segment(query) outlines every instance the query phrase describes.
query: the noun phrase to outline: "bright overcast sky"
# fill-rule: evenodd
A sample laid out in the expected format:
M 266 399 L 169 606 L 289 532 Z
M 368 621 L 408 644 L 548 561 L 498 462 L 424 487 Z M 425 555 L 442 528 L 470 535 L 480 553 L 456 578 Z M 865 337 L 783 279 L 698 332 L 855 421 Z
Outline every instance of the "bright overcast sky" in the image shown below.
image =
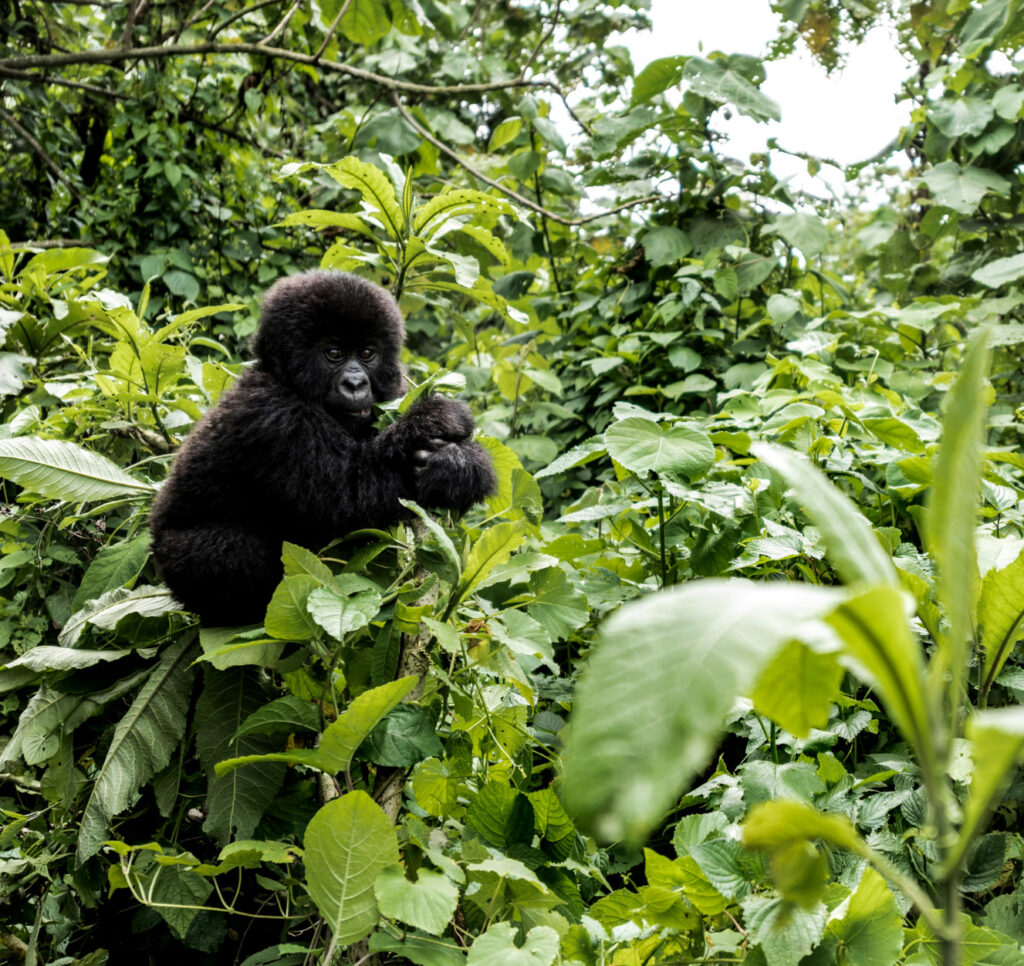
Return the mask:
M 830 78 L 798 39 L 795 52 L 783 61 L 766 64 L 767 78 L 761 89 L 782 107 L 782 123 L 763 124 L 736 115 L 729 123 L 716 115 L 716 127 L 729 135 L 728 152 L 743 161 L 753 151 L 764 150 L 766 137 L 775 136 L 782 147 L 849 164 L 871 157 L 897 136 L 908 115 L 908 102 L 895 103 L 894 95 L 912 67 L 900 56 L 886 27 L 872 29 L 863 43 L 850 51 L 845 67 Z M 762 56 L 776 34 L 779 20 L 765 0 L 653 0 L 652 32 L 631 32 L 623 38 L 631 52 L 637 72 L 656 58 L 715 51 Z M 793 177 L 795 186 L 822 195 L 828 191 L 808 177 L 804 161 L 776 153 L 771 166 L 778 177 Z M 821 174 L 838 188 L 843 178 L 825 166 Z

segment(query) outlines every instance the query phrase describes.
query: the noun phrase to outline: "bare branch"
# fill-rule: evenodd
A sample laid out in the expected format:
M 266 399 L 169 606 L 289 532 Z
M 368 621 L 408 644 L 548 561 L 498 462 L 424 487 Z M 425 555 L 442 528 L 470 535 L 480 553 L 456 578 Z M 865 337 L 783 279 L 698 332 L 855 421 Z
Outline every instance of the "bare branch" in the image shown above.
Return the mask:
M 64 184 L 77 201 L 84 202 L 85 200 L 82 194 L 48 154 L 39 141 L 12 116 L 0 106 L 0 119 L 19 135 L 39 157 L 59 181 Z
M 641 197 L 596 214 L 574 219 L 567 218 L 545 208 L 525 196 L 489 177 L 466 161 L 453 150 L 420 125 L 401 102 L 397 94 L 393 94 L 394 103 L 405 119 L 417 133 L 475 178 L 489 185 L 522 206 L 550 220 L 568 227 L 577 227 L 618 213 L 628 209 L 659 200 L 662 196 L 655 194 Z

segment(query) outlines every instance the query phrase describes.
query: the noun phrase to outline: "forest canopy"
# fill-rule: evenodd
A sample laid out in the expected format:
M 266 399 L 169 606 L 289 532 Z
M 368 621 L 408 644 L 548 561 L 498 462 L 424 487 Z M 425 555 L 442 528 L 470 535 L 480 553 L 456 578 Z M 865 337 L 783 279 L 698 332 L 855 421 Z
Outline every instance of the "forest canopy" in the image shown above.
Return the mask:
M 1024 253 L 1024 16 L 1012 0 L 787 0 L 771 4 L 779 32 L 761 57 L 717 49 L 633 63 L 622 32 L 650 29 L 650 0 L 0 0 L 0 960 L 30 963 L 365 964 L 579 966 L 738 963 L 760 966 L 1024 965 L 1023 801 L 1024 583 Z M 355 273 L 390 290 L 406 318 L 406 394 L 374 410 L 383 429 L 432 394 L 465 401 L 498 479 L 493 493 L 463 516 L 407 503 L 403 522 L 280 547 L 283 573 L 260 625 L 207 627 L 170 595 L 150 557 L 148 515 L 181 442 L 249 366 L 261 295 L 277 280 L 315 267 Z M 767 65 L 802 47 L 829 73 L 877 26 L 888 30 L 908 66 L 900 92 L 909 120 L 882 152 L 842 171 L 849 189 L 825 200 L 777 177 L 769 150 L 738 159 L 721 132 L 731 114 L 765 122 L 787 113 L 763 91 Z

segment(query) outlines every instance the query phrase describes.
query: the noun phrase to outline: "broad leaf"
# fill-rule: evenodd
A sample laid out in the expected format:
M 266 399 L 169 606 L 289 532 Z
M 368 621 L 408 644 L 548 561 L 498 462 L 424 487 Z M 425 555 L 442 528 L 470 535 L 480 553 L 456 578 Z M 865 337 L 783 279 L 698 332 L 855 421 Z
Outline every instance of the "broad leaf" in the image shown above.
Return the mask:
M 127 496 L 138 496 L 155 492 L 153 485 L 135 479 L 106 458 L 68 441 L 21 437 L 0 441 L 0 476 L 12 480 L 27 489 L 49 498 L 75 502 L 106 500 Z
M 517 927 L 508 921 L 492 925 L 475 939 L 469 951 L 468 966 L 552 966 L 559 952 L 559 934 L 549 926 L 537 926 L 530 930 L 521 947 L 516 943 Z
M 843 599 L 839 590 L 790 584 L 756 584 L 743 581 L 701 581 L 626 605 L 602 627 L 600 638 L 578 688 L 564 759 L 568 810 L 605 838 L 637 841 L 653 826 L 712 755 L 726 714 L 736 698 L 747 690 L 782 643 L 801 637 L 801 622 L 823 618 Z
M 903 945 L 903 921 L 892 890 L 874 869 L 866 868 L 854 893 L 832 913 L 826 930 L 839 940 L 849 966 L 889 966 L 898 961 Z
M 797 641 L 791 641 L 775 656 L 761 674 L 751 695 L 756 708 L 798 737 L 806 737 L 813 728 L 825 728 L 832 704 L 839 694 L 839 685 L 844 672 L 835 654 L 817 652 Z
M 82 862 L 96 852 L 107 837 L 110 819 L 130 806 L 137 798 L 143 784 L 167 765 L 185 730 L 194 674 L 189 662 L 194 648 L 194 636 L 186 635 L 180 642 L 167 648 L 124 716 L 118 723 L 83 812 L 77 846 L 78 861 Z
M 454 915 L 459 896 L 459 889 L 443 874 L 421 867 L 414 882 L 407 879 L 401 865 L 383 870 L 374 883 L 374 892 L 382 915 L 393 918 L 437 936 L 442 934 Z
M 1009 189 L 1009 182 L 1003 177 L 989 170 L 970 166 L 962 167 L 953 161 L 944 161 L 924 174 L 922 179 L 931 191 L 937 203 L 951 208 L 961 214 L 969 215 L 974 213 L 986 193 L 991 191 L 1005 196 Z
M 779 446 L 756 444 L 750 450 L 767 465 L 782 476 L 824 537 L 829 557 L 840 576 L 846 583 L 898 584 L 894 566 L 868 522 L 850 499 L 831 483 L 803 457 Z
M 387 867 L 397 865 L 399 860 L 397 837 L 393 826 L 381 808 L 364 791 L 356 790 L 330 802 L 321 808 L 307 826 L 304 842 L 304 859 L 309 893 L 340 946 L 348 945 L 366 937 L 377 923 L 379 913 L 373 887 L 378 875 Z
M 606 431 L 605 437 L 608 453 L 627 470 L 640 475 L 650 471 L 657 473 L 676 473 L 692 480 L 704 474 L 714 464 L 714 448 L 706 435 L 700 431 L 676 424 L 657 423 L 640 417 L 630 417 L 613 423 Z
M 780 120 L 781 114 L 778 104 L 758 89 L 750 79 L 736 69 L 737 65 L 751 66 L 760 65 L 753 59 L 739 54 L 726 59 L 707 60 L 697 57 L 690 58 L 684 66 L 683 75 L 694 92 L 719 103 L 731 103 L 743 114 L 760 121 Z

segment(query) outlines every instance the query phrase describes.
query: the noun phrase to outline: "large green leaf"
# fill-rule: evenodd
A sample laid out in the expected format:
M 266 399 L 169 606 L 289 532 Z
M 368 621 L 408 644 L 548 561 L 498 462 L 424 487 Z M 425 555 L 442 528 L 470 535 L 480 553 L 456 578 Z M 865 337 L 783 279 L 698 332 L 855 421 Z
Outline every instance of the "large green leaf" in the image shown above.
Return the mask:
M 750 450 L 772 469 L 783 477 L 824 537 L 829 557 L 840 576 L 846 583 L 885 584 L 899 585 L 896 572 L 891 560 L 868 522 L 850 499 L 833 485 L 803 457 L 784 447 L 758 443 Z
M 374 883 L 374 891 L 381 913 L 437 936 L 442 934 L 454 915 L 459 896 L 459 889 L 444 875 L 420 866 L 415 882 L 407 880 L 403 867 L 397 866 L 383 870 Z
M 135 479 L 109 460 L 71 442 L 30 437 L 0 440 L 0 476 L 10 479 L 29 490 L 49 498 L 75 502 L 82 502 L 152 494 L 156 491 L 152 485 Z
M 175 610 L 180 607 L 166 588 L 143 585 L 133 589 L 119 588 L 107 592 L 88 602 L 68 619 L 57 638 L 62 647 L 75 647 L 87 624 L 109 630 L 113 630 L 123 618 L 131 614 L 147 617 L 155 617 Z
M 843 603 L 826 621 L 839 632 L 848 652 L 854 660 L 853 669 L 858 676 L 877 689 L 891 718 L 916 753 L 921 764 L 936 773 L 935 748 L 925 699 L 923 662 L 920 646 L 911 633 L 907 609 L 907 598 L 899 588 L 878 585 Z
M 731 103 L 743 114 L 760 121 L 778 120 L 782 117 L 778 104 L 760 91 L 750 79 L 738 70 L 737 66 L 752 68 L 759 67 L 758 61 L 742 55 L 734 55 L 728 58 L 709 60 L 698 57 L 691 57 L 684 66 L 683 75 L 694 92 L 719 103 Z
M 360 744 L 373 729 L 416 685 L 418 678 L 413 674 L 362 693 L 356 697 L 345 711 L 325 731 L 317 750 L 317 766 L 331 772 L 343 772 L 348 769 L 353 755 Z
M 499 524 L 488 529 L 472 546 L 462 570 L 462 578 L 455 596 L 455 600 L 462 600 L 480 584 L 494 568 L 508 560 L 513 552 L 523 541 L 527 534 L 522 521 L 513 521 Z
M 866 868 L 856 889 L 849 899 L 833 913 L 827 928 L 838 940 L 845 954 L 844 962 L 851 966 L 889 966 L 898 961 L 903 945 L 903 922 L 892 890 L 874 869 Z
M 215 774 L 214 765 L 225 758 L 266 753 L 280 746 L 280 742 L 260 734 L 235 735 L 244 721 L 260 708 L 264 700 L 258 670 L 250 668 L 232 668 L 222 671 L 207 669 L 201 694 L 196 705 L 195 721 L 200 762 L 207 777 L 207 817 L 202 829 L 222 846 L 232 838 L 245 839 L 251 837 L 266 808 L 273 800 L 285 776 L 286 766 L 282 763 L 261 763 L 220 776 Z
M 185 730 L 194 674 L 190 661 L 194 648 L 194 636 L 186 635 L 179 642 L 167 648 L 126 713 L 117 725 L 83 812 L 77 846 L 78 861 L 82 862 L 96 852 L 107 837 L 110 819 L 130 806 L 137 798 L 143 784 L 167 765 Z
M 352 155 L 326 168 L 327 172 L 346 188 L 358 190 L 367 206 L 392 239 L 397 239 L 403 236 L 404 218 L 392 183 L 380 168 L 360 160 Z M 362 4 L 377 6 L 375 0 L 362 0 Z
M 613 423 L 606 431 L 605 438 L 608 453 L 627 470 L 640 475 L 650 471 L 657 473 L 671 472 L 682 475 L 692 480 L 704 474 L 714 463 L 714 447 L 704 433 L 682 425 L 660 423 L 641 417 L 630 417 Z
M 960 863 L 976 836 L 981 833 L 991 812 L 1012 780 L 1016 766 L 1024 759 L 1024 705 L 975 712 L 967 722 L 966 733 L 971 743 L 973 769 L 969 796 L 964 809 L 964 818 L 957 842 L 947 857 L 947 868 L 953 868 Z
M 743 581 L 700 581 L 626 605 L 602 627 L 599 641 L 577 691 L 564 758 L 567 807 L 604 838 L 638 840 L 653 826 L 712 755 L 728 709 L 753 683 L 761 669 L 784 642 L 800 637 L 802 622 L 827 616 L 844 598 L 839 589 L 788 584 L 756 584 Z
M 1024 275 L 1024 253 L 992 260 L 973 272 L 971 276 L 974 280 L 990 288 L 997 288 L 1016 281 Z
M 959 682 L 962 678 L 978 591 L 977 569 L 974 542 L 981 478 L 984 425 L 986 412 L 985 379 L 988 368 L 986 330 L 980 328 L 972 336 L 958 377 L 947 398 L 941 445 L 935 467 L 933 485 L 927 507 L 925 535 L 927 545 L 938 567 L 937 598 L 945 610 L 949 625 L 947 633 L 940 636 L 933 674 L 934 686 L 938 687 L 947 672 L 952 672 L 953 699 L 955 707 L 959 702 Z
M 484 933 L 478 935 L 471 946 L 468 957 L 468 966 L 551 966 L 559 953 L 559 935 L 552 927 L 541 925 L 530 930 L 521 946 L 516 943 L 517 929 L 513 923 L 501 922 L 490 926 Z
M 304 859 L 309 893 L 333 934 L 335 942 L 343 946 L 365 938 L 377 923 L 379 912 L 373 889 L 375 880 L 385 868 L 398 864 L 399 859 L 397 838 L 394 827 L 381 808 L 364 791 L 356 790 L 330 802 L 321 808 L 307 826 L 304 842 Z
M 1009 190 L 1009 183 L 1004 177 L 986 169 L 969 166 L 962 167 L 953 161 L 944 161 L 925 173 L 922 178 L 932 193 L 936 202 L 951 208 L 961 214 L 969 215 L 974 213 L 985 194 L 991 191 L 1004 196 Z
M 751 695 L 756 708 L 798 737 L 806 737 L 813 728 L 825 728 L 832 704 L 838 696 L 843 670 L 835 654 L 817 652 L 797 641 L 792 641 L 779 651 L 761 674 Z
M 1008 549 L 1018 555 L 988 570 L 983 574 L 976 619 L 980 629 L 980 641 L 985 654 L 984 667 L 984 681 L 989 682 L 994 680 L 1017 643 L 1024 635 L 1024 544 L 1019 540 L 1006 538 L 996 541 L 990 540 L 1002 549 Z

